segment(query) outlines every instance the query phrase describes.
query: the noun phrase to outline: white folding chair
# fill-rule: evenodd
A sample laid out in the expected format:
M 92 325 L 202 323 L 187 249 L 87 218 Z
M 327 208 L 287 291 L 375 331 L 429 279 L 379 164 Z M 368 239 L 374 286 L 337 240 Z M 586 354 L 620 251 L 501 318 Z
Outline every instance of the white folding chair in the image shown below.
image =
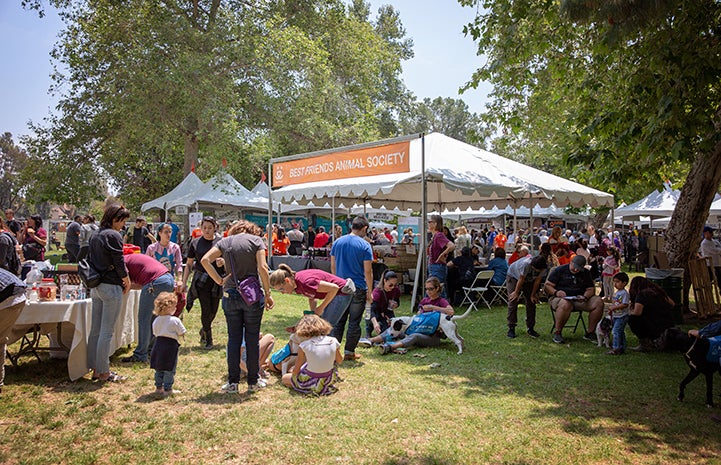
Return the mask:
M 507 289 L 505 283 L 500 285 L 496 285 L 490 284 L 489 287 L 493 292 L 493 296 L 491 300 L 491 303 L 499 302 L 504 305 L 508 304 L 507 293 Z
M 478 272 L 470 287 L 462 287 L 464 294 L 464 298 L 460 305 L 463 306 L 467 301 L 469 304 L 469 309 L 477 310 L 476 304 L 482 301 L 486 304 L 489 309 L 491 308 L 490 302 L 486 299 L 485 294 L 489 289 L 490 280 L 491 280 L 494 274 L 494 270 L 486 270 Z M 476 295 L 475 300 L 472 295 L 475 293 Z

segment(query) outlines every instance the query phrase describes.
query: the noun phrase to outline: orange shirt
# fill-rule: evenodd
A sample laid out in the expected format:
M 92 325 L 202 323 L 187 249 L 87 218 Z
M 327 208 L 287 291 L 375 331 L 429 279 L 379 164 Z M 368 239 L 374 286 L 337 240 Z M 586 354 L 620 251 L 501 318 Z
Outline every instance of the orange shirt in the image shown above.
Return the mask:
M 502 233 L 498 233 L 495 238 L 494 241 L 494 247 L 497 248 L 505 248 L 505 245 L 507 241 L 507 237 L 506 235 Z

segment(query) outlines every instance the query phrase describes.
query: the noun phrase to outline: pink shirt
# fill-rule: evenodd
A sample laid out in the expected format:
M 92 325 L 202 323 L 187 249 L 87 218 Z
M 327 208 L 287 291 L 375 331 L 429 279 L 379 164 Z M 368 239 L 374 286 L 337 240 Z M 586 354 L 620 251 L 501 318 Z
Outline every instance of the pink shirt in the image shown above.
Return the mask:
M 325 298 L 326 293 L 317 292 L 320 281 L 323 281 L 335 284 L 342 289 L 346 284 L 346 280 L 332 274 L 319 269 L 308 269 L 297 272 L 295 275 L 296 288 L 295 293 L 311 298 L 321 299 Z M 338 294 L 341 294 L 340 289 Z
M 436 232 L 429 246 L 429 264 L 436 264 L 439 256 L 444 250 L 447 244 L 450 242 L 443 232 Z

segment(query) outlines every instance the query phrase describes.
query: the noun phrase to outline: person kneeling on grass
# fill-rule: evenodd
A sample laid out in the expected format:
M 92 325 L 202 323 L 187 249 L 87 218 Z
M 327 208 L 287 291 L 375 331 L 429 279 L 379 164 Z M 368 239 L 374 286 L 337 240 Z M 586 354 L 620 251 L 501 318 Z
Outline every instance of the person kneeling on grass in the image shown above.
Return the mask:
M 281 378 L 284 385 L 304 394 L 323 395 L 328 395 L 337 391 L 335 385 L 339 380 L 337 365 L 343 362 L 343 355 L 340 350 L 340 344 L 337 339 L 328 335 L 333 328 L 330 324 L 315 314 L 305 314 L 296 327 L 296 333 L 300 338 L 305 339 L 299 346 L 297 360 L 291 373 L 287 373 Z
M 415 347 L 436 347 L 440 345 L 441 334 L 438 330 L 441 316 L 445 314 L 450 316 L 454 315 L 454 310 L 445 298 L 440 297 L 441 287 L 440 280 L 436 277 L 429 277 L 425 283 L 425 289 L 428 296 L 423 298 L 419 304 L 418 311 L 407 328 L 395 337 L 401 340 L 393 341 L 393 327 L 389 328 L 379 335 L 368 340 L 373 344 L 381 344 L 378 351 L 383 355 L 395 351 Z

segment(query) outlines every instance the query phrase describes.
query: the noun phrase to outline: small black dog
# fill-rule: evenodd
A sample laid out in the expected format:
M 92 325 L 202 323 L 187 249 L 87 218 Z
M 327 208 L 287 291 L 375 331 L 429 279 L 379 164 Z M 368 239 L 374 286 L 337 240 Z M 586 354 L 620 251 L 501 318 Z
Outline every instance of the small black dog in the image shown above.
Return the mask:
M 690 369 L 689 373 L 681 382 L 679 388 L 678 400 L 682 401 L 685 397 L 684 393 L 686 386 L 700 374 L 704 375 L 706 379 L 706 404 L 708 408 L 713 407 L 713 375 L 717 372 L 721 373 L 721 366 L 718 362 L 709 362 L 706 357 L 711 344 L 708 339 L 691 337 L 679 330 L 674 329 L 667 332 L 669 346 L 674 349 L 683 352 L 684 358 Z

